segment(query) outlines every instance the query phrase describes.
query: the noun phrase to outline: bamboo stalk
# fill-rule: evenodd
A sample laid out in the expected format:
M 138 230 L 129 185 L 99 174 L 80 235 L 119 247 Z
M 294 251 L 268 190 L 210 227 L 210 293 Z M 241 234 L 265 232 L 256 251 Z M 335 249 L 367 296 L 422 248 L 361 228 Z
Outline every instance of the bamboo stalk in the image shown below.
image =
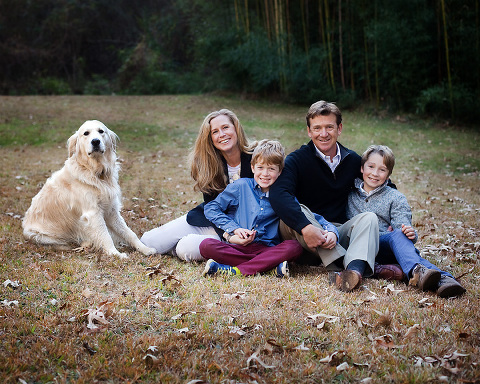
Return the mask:
M 339 6 L 338 15 L 339 37 L 339 52 L 340 70 L 341 82 L 343 90 L 345 90 L 344 66 L 343 61 L 343 48 L 342 27 L 342 1 L 338 0 L 338 8 Z
M 327 31 L 327 40 L 328 60 L 329 76 L 330 84 L 334 92 L 335 92 L 335 86 L 333 68 L 333 57 L 331 43 L 331 35 L 329 22 L 329 18 L 328 1 L 324 0 L 325 10 L 326 27 Z
M 443 21 L 444 36 L 445 50 L 445 57 L 447 69 L 447 75 L 449 91 L 450 100 L 450 104 L 452 117 L 454 117 L 454 113 L 453 92 L 451 78 L 450 62 L 449 57 L 448 35 L 446 19 L 445 4 L 444 0 L 440 0 L 441 4 L 442 17 Z

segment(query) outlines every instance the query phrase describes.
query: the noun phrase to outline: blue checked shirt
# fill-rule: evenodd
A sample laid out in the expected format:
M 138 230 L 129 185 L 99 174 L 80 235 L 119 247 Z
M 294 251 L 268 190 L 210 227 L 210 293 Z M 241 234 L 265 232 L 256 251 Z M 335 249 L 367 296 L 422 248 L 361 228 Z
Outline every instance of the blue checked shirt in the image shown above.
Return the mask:
M 262 192 L 260 187 L 253 178 L 242 178 L 228 185 L 225 190 L 221 193 L 212 201 L 205 205 L 204 210 L 206 218 L 216 226 L 226 232 L 231 233 L 236 229 L 243 228 L 257 231 L 254 242 L 259 242 L 269 246 L 273 246 L 281 243 L 281 239 L 278 229 L 279 219 L 273 210 L 270 204 L 267 193 Z M 315 217 L 325 230 L 335 232 L 338 239 L 338 233 L 335 226 L 326 221 L 322 216 L 315 214 Z

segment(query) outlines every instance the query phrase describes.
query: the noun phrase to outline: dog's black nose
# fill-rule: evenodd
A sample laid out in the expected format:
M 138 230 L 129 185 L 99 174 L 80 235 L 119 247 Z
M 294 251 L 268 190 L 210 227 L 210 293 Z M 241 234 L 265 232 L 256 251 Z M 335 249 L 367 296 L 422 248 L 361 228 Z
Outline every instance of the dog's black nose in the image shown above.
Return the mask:
M 100 140 L 98 139 L 93 139 L 91 142 L 92 145 L 95 146 L 99 146 L 100 144 Z

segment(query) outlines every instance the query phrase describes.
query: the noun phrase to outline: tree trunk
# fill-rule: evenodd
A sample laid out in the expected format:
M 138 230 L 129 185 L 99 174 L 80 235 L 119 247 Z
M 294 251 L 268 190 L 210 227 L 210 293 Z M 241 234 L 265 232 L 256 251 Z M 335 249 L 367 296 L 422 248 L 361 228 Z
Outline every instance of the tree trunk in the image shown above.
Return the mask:
M 342 1 L 338 0 L 338 15 L 339 37 L 339 50 L 340 72 L 342 88 L 344 91 L 345 89 L 344 66 L 343 61 L 343 49 L 342 28 Z
M 454 117 L 454 111 L 453 94 L 451 78 L 450 64 L 449 55 L 448 38 L 447 25 L 446 19 L 445 4 L 444 0 L 440 0 L 441 4 L 441 8 L 443 23 L 444 34 L 445 52 L 445 56 L 447 71 L 447 75 L 449 92 L 450 100 L 451 116 Z

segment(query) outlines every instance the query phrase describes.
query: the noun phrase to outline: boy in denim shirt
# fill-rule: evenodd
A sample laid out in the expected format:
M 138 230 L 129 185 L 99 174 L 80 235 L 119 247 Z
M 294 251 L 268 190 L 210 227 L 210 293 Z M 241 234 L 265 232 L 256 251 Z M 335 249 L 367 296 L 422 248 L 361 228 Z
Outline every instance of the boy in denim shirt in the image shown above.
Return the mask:
M 206 238 L 200 245 L 200 252 L 205 259 L 208 259 L 203 275 L 212 275 L 219 273 L 230 275 L 252 275 L 272 270 L 276 267 L 275 273 L 279 277 L 288 277 L 288 262 L 294 260 L 301 255 L 303 249 L 297 240 L 287 240 L 282 242 L 278 231 L 279 219 L 271 207 L 269 200 L 269 190 L 271 186 L 277 179 L 283 169 L 285 156 L 283 146 L 277 141 L 262 140 L 254 150 L 251 162 L 254 178 L 242 178 L 229 185 L 218 197 L 205 206 L 205 215 L 215 226 L 225 231 L 223 236 L 226 242 Z M 320 222 L 328 231 L 332 231 L 338 237 L 335 226 L 324 220 L 321 216 L 317 215 Z

